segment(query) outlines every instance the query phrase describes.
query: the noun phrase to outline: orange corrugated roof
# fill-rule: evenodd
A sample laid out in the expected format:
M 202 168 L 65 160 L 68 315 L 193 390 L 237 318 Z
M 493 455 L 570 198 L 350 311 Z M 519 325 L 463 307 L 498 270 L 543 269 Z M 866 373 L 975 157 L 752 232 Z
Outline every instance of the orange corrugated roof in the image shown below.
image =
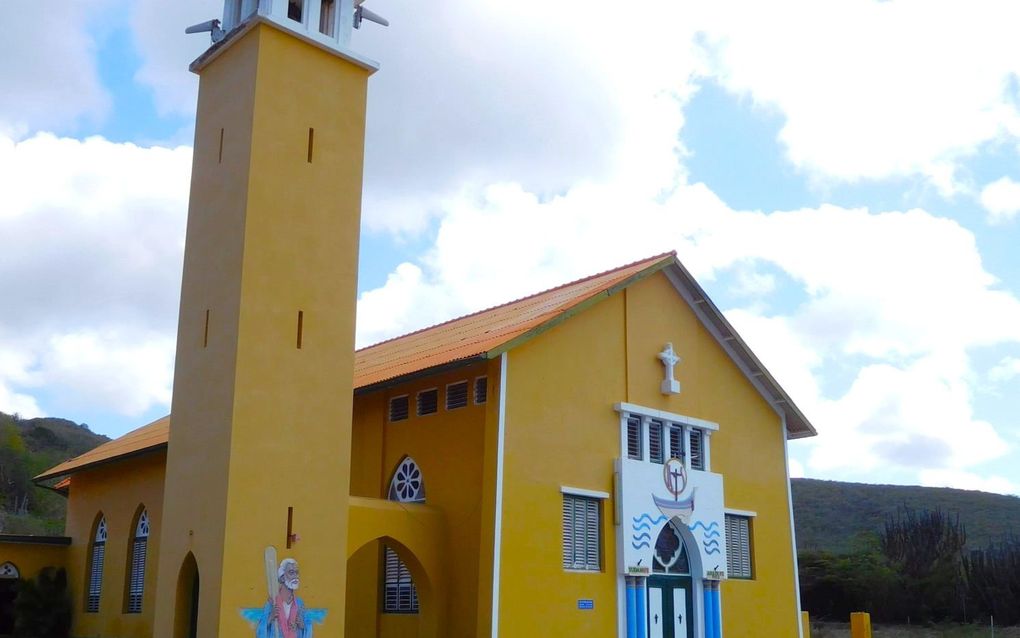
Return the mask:
M 652 257 L 565 284 L 540 293 L 439 324 L 358 350 L 355 354 L 354 387 L 360 389 L 467 359 L 494 357 L 604 297 L 617 291 L 646 276 L 668 267 L 672 277 L 678 278 L 694 304 L 708 313 L 702 320 L 710 322 L 731 353 L 753 377 L 765 384 L 763 392 L 772 403 L 783 405 L 788 413 L 787 427 L 793 437 L 815 435 L 815 430 L 736 333 L 697 283 L 676 259 L 675 251 Z M 167 416 L 50 469 L 35 479 L 40 480 L 61 476 L 121 457 L 133 455 L 168 443 L 170 417 Z
M 481 356 L 491 357 L 513 345 L 516 340 L 564 315 L 584 302 L 611 291 L 637 277 L 648 274 L 675 262 L 675 253 L 665 253 L 576 281 L 527 297 L 430 327 L 359 350 L 355 354 L 354 388 L 362 388 L 448 363 Z
M 359 350 L 355 353 L 354 386 L 358 389 L 446 364 L 474 357 L 491 356 L 512 346 L 515 342 L 567 315 L 569 311 L 596 297 L 628 284 L 637 277 L 644 276 L 675 262 L 675 253 L 665 253 L 585 278 L 527 297 L 430 327 Z M 35 478 L 36 481 L 62 476 L 121 457 L 133 455 L 168 444 L 170 416 L 167 416 L 54 467 Z
M 140 428 L 132 431 L 112 441 L 106 443 L 56 466 L 33 479 L 38 481 L 65 475 L 119 458 L 140 453 L 144 451 L 166 445 L 168 441 L 170 416 L 168 415 Z

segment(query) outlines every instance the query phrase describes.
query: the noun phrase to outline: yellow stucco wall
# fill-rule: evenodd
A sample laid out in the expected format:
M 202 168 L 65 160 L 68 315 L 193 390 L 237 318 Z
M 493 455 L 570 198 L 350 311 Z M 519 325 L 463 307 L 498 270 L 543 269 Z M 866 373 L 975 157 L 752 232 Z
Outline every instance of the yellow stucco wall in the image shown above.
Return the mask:
M 35 578 L 43 567 L 66 567 L 69 550 L 68 545 L 59 545 L 24 542 L 14 542 L 0 541 L 0 564 L 10 562 L 18 569 L 21 579 L 27 580 Z
M 726 638 L 797 635 L 797 616 L 784 454 L 780 419 L 700 323 L 663 274 L 656 274 L 613 296 L 510 352 L 508 376 L 501 564 L 500 636 L 564 635 L 615 636 L 617 629 L 617 582 L 612 498 L 603 502 L 603 571 L 596 573 L 567 572 L 561 568 L 561 485 L 612 493 L 612 459 L 620 455 L 620 425 L 613 403 L 624 401 L 716 422 L 721 430 L 711 438 L 712 470 L 724 475 L 726 507 L 757 511 L 754 527 L 755 580 L 725 582 L 721 593 Z M 670 340 L 682 361 L 675 371 L 683 389 L 679 395 L 665 396 L 658 390 L 664 369 L 655 356 Z M 578 611 L 577 599 L 593 599 L 594 610 Z M 536 582 L 541 584 L 541 595 L 536 595 Z
M 170 636 L 177 574 L 188 551 L 195 555 L 200 576 L 199 635 L 237 635 L 251 630 L 238 611 L 263 605 L 267 597 L 263 550 L 276 545 L 279 559 L 293 557 L 301 564 L 301 596 L 307 606 L 329 610 L 321 633 L 341 632 L 344 614 L 354 327 L 367 70 L 273 27 L 258 23 L 250 30 L 227 41 L 223 52 L 202 69 L 176 363 L 167 482 L 167 512 L 156 636 Z M 286 550 L 288 508 L 293 508 L 293 530 L 301 540 Z M 308 161 L 309 128 L 314 128 L 313 159 Z M 302 346 L 297 346 L 299 311 L 302 315 Z
M 67 507 L 66 533 L 73 541 L 67 552 L 67 569 L 74 616 L 73 635 L 80 638 L 116 636 L 120 638 L 148 638 L 152 636 L 159 554 L 161 545 L 160 526 L 162 519 L 166 454 L 159 451 L 80 472 L 74 475 Z M 141 613 L 125 613 L 129 558 L 139 506 L 144 506 L 149 515 L 150 533 L 147 543 L 147 560 Z M 108 537 L 106 546 L 99 613 L 85 613 L 88 561 L 95 524 L 100 513 L 106 518 Z
M 488 374 L 488 366 L 482 363 L 358 396 L 355 401 L 351 490 L 353 495 L 385 499 L 393 471 L 405 455 L 411 456 L 423 471 L 427 504 L 442 511 L 445 519 L 445 536 L 443 544 L 447 559 L 457 567 L 448 571 L 446 583 L 448 605 L 446 637 L 478 636 L 476 628 L 479 581 L 479 558 L 485 427 L 487 409 L 493 400 L 491 390 L 486 404 L 474 405 L 471 394 L 474 378 Z M 407 626 L 414 624 L 414 617 L 391 618 L 388 614 L 377 619 L 379 590 L 378 545 L 375 549 L 362 552 L 356 558 L 359 573 L 348 580 L 357 590 L 349 600 L 357 599 L 357 609 L 350 611 L 359 620 L 347 624 L 352 636 L 407 636 Z M 469 381 L 469 398 L 466 408 L 445 410 L 446 385 L 460 381 Z M 419 417 L 415 410 L 415 399 L 419 390 L 439 388 L 439 412 Z M 388 423 L 388 398 L 405 394 L 410 397 L 410 418 L 404 422 Z
M 561 485 L 612 493 L 613 459 L 619 456 L 619 421 L 612 409 L 612 400 L 625 392 L 623 298 L 617 294 L 508 353 L 501 566 L 499 613 L 501 638 L 544 636 L 580 636 L 606 638 L 617 635 L 617 605 L 612 510 L 609 503 L 603 503 L 603 572 L 569 572 L 562 569 L 562 504 Z M 593 599 L 594 610 L 577 610 L 577 599 Z

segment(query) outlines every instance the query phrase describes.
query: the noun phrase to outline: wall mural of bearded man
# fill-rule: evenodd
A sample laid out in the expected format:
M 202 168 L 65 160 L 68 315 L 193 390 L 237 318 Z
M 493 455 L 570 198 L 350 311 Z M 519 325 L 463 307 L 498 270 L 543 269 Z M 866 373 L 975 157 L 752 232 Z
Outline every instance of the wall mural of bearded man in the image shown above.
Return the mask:
M 327 610 L 307 608 L 303 600 L 296 593 L 300 586 L 300 573 L 297 561 L 292 558 L 286 558 L 275 566 L 276 549 L 271 547 L 266 549 L 266 567 L 270 582 L 269 596 L 263 608 L 247 608 L 241 610 L 242 616 L 255 625 L 255 638 L 313 638 L 313 626 L 324 621 Z M 270 578 L 275 570 L 275 579 Z

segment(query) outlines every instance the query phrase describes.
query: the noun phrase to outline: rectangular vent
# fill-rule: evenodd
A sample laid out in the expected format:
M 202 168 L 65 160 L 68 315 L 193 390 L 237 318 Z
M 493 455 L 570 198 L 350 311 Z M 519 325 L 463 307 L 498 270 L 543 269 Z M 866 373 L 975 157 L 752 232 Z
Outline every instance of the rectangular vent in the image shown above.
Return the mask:
M 433 388 L 419 392 L 417 396 L 417 415 L 420 416 L 437 413 L 438 409 L 438 389 Z
M 705 470 L 704 447 L 704 435 L 702 431 L 698 429 L 692 428 L 690 432 L 690 444 L 691 468 L 697 470 Z
M 663 453 L 663 431 L 664 425 L 662 421 L 653 419 L 649 421 L 649 452 L 651 462 L 661 464 L 664 462 Z
M 642 460 L 641 431 L 641 421 L 640 417 L 634 416 L 628 416 L 626 425 L 627 429 L 627 458 L 635 460 Z
M 482 404 L 486 403 L 487 397 L 487 376 L 482 376 L 475 379 L 474 386 L 474 404 Z
M 446 409 L 451 410 L 466 407 L 468 400 L 468 385 L 466 380 L 459 382 L 447 385 L 446 390 Z
M 406 394 L 402 396 L 394 397 L 390 399 L 389 408 L 389 419 L 391 422 L 402 421 L 408 419 L 409 413 L 409 398 Z

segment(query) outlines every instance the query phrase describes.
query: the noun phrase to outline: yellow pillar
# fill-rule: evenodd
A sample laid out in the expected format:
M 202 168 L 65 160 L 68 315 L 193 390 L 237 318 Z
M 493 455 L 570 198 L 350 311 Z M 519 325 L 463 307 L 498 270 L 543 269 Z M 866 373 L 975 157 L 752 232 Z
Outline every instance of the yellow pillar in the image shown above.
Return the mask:
M 871 627 L 870 614 L 866 612 L 853 612 L 850 617 L 851 633 L 851 638 L 872 638 L 872 631 Z
M 201 637 L 253 635 L 241 610 L 262 608 L 268 597 L 264 549 L 272 544 L 280 559 L 295 558 L 300 565 L 299 595 L 307 608 L 326 609 L 324 624 L 315 633 L 341 637 L 344 626 L 355 311 L 367 79 L 375 66 L 338 45 L 323 44 L 321 36 L 284 17 L 254 16 L 192 64 L 200 80 L 167 467 L 154 636 L 168 638 L 187 626 L 191 601 L 178 601 L 178 576 L 192 554 L 198 576 L 197 635 Z
M 801 620 L 802 638 L 810 638 L 811 633 L 809 612 L 805 611 L 801 611 Z

